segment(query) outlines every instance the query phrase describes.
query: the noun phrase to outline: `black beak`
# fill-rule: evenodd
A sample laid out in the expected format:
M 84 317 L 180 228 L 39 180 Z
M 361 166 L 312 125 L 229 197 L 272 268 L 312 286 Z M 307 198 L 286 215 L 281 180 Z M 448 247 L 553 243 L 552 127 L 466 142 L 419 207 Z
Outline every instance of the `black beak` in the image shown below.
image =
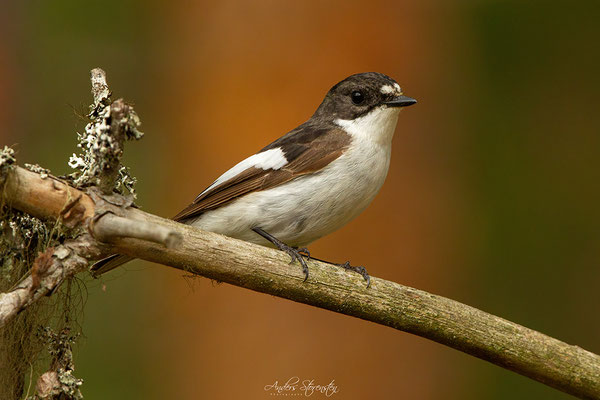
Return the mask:
M 418 102 L 414 99 L 403 95 L 397 97 L 392 100 L 383 103 L 386 105 L 390 107 L 404 107 L 412 105 Z

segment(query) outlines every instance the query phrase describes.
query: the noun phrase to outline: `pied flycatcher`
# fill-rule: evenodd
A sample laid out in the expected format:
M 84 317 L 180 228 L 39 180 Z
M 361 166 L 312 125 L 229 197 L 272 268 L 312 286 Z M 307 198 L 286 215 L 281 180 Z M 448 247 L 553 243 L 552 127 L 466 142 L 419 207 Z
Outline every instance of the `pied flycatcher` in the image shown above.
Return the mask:
M 304 246 L 340 228 L 356 217 L 371 203 L 383 184 L 389 167 L 393 135 L 401 107 L 415 104 L 416 100 L 403 95 L 399 84 L 383 73 L 369 72 L 352 75 L 331 88 L 314 114 L 309 120 L 236 165 L 222 175 L 200 194 L 191 204 L 176 215 L 173 220 L 203 229 L 265 246 L 276 247 L 286 252 L 301 265 L 307 280 L 308 268 L 303 257 L 310 257 Z M 114 255 L 95 264 L 91 269 L 96 276 L 131 260 L 128 256 Z M 369 276 L 364 268 L 351 266 L 347 262 L 339 266 L 361 273 L 369 286 Z

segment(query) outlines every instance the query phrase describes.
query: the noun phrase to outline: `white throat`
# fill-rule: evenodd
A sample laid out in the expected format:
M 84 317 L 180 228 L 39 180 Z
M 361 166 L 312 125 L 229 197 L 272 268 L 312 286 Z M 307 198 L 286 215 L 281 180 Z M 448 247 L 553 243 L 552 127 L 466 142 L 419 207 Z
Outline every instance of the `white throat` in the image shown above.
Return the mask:
M 365 115 L 352 120 L 337 119 L 334 122 L 355 138 L 361 140 L 369 140 L 384 145 L 391 145 L 391 141 L 395 130 L 400 109 L 396 107 L 378 106 Z

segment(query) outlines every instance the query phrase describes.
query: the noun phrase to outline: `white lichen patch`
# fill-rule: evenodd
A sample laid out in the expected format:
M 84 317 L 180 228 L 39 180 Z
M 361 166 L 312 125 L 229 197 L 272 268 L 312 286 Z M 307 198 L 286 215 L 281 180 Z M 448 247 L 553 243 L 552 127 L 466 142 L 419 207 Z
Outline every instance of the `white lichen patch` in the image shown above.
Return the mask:
M 0 151 L 0 170 L 3 170 L 15 164 L 16 160 L 14 156 L 14 149 L 11 148 L 7 146 L 3 146 L 5 147 Z
M 137 179 L 131 175 L 128 167 L 122 166 L 119 171 L 119 174 L 117 179 L 116 186 L 117 190 L 122 193 L 128 193 L 132 194 L 135 198 L 136 194 L 135 189 L 135 184 L 137 183 Z
M 50 174 L 50 170 L 42 167 L 37 164 L 31 164 L 25 163 L 24 166 L 27 169 L 31 171 L 39 174 L 42 179 L 43 179 L 47 178 Z
M 75 186 L 80 187 L 93 186 L 103 184 L 102 180 L 106 178 L 106 172 L 114 169 L 114 189 L 123 194 L 129 193 L 135 195 L 134 187 L 136 180 L 130 174 L 127 168 L 119 164 L 123 151 L 122 140 L 139 140 L 144 134 L 138 129 L 141 123 L 139 118 L 131 106 L 125 105 L 121 100 L 111 104 L 105 105 L 101 103 L 93 105 L 90 115 L 92 121 L 87 124 L 83 133 L 78 133 L 78 146 L 83 151 L 79 154 L 73 154 L 69 160 L 69 166 L 77 171 L 69 176 Z M 121 139 L 116 138 L 119 134 Z
M 51 356 L 55 370 L 51 370 L 42 375 L 38 381 L 37 386 L 38 395 L 47 395 L 42 398 L 63 398 L 73 400 L 84 399 L 79 387 L 83 384 L 83 380 L 74 376 L 74 369 L 72 347 L 80 334 L 71 335 L 67 327 L 56 334 L 50 327 L 44 327 L 40 331 L 39 335 L 47 342 L 49 355 Z
M 49 229 L 41 220 L 24 213 L 14 211 L 11 213 L 4 213 L 0 222 L 0 244 L 4 239 L 8 239 L 4 235 L 8 235 L 10 242 L 10 247 L 19 250 L 27 250 L 29 244 L 29 240 L 33 238 L 45 240 L 49 238 Z
M 51 230 L 45 223 L 38 219 L 29 215 L 6 207 L 7 208 L 0 208 L 0 249 L 3 249 L 0 253 L 0 288 L 6 289 L 5 285 L 18 279 L 22 278 L 23 269 L 28 267 L 25 264 L 27 260 L 34 259 L 39 251 L 43 249 L 43 244 L 50 242 Z

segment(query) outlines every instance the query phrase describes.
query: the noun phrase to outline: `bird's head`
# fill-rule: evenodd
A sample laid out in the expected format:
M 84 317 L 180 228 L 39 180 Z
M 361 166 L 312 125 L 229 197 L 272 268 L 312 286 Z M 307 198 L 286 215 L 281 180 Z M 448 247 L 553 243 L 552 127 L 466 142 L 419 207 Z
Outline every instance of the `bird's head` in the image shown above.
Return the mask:
M 375 108 L 384 108 L 397 109 L 415 104 L 416 100 L 403 95 L 400 85 L 393 79 L 381 73 L 373 72 L 366 72 L 352 75 L 338 83 L 330 89 L 325 98 L 317 110 L 315 115 L 332 117 L 336 119 L 352 120 L 367 114 Z
M 340 126 L 353 135 L 367 136 L 378 141 L 384 141 L 391 140 L 400 108 L 415 104 L 416 100 L 403 95 L 400 85 L 393 79 L 383 74 L 375 72 L 353 74 L 332 87 L 315 113 L 313 118 L 331 121 Z

